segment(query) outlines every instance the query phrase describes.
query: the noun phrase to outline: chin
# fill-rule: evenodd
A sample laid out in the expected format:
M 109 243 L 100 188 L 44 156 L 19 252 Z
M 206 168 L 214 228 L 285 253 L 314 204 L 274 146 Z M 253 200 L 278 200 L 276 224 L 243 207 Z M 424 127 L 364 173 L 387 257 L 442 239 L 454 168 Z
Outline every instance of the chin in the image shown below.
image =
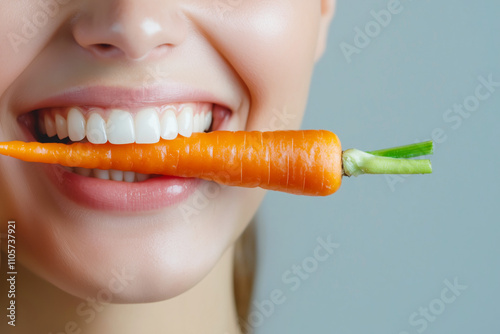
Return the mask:
M 63 194 L 56 193 L 58 208 L 40 216 L 33 212 L 43 212 L 44 202 L 38 202 L 34 210 L 16 216 L 28 223 L 19 226 L 17 234 L 25 246 L 17 259 L 32 272 L 68 294 L 84 300 L 94 299 L 104 303 L 147 303 L 167 300 L 183 294 L 201 282 L 217 265 L 225 253 L 232 250 L 232 246 L 248 224 L 265 194 L 263 190 L 221 187 L 202 180 L 196 191 L 177 205 L 140 214 L 126 213 L 84 208 Z M 209 194 L 208 189 L 220 189 L 213 198 L 205 198 L 200 194 Z M 31 187 L 31 194 L 38 191 Z M 48 202 L 51 196 L 46 196 Z

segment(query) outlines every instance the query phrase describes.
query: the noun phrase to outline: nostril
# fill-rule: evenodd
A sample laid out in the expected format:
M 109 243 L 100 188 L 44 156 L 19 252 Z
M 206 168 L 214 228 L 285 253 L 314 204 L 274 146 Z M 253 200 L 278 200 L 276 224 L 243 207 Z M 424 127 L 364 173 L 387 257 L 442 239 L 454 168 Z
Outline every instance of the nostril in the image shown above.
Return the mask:
M 93 46 L 100 51 L 103 51 L 104 52 L 109 50 L 113 48 L 113 45 L 109 44 L 97 44 Z
M 112 44 L 102 43 L 98 43 L 100 44 L 93 44 L 90 49 L 91 50 L 96 54 L 98 55 L 105 56 L 112 56 L 116 53 L 120 53 L 121 52 L 119 48 L 118 48 Z

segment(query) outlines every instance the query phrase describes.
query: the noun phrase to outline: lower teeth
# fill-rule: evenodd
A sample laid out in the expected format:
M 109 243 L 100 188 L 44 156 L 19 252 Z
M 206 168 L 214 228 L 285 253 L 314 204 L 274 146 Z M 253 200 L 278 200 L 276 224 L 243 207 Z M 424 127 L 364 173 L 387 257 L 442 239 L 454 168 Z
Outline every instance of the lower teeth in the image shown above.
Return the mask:
M 126 172 L 115 170 L 110 170 L 90 169 L 75 167 L 77 168 L 63 167 L 67 171 L 86 177 L 96 178 L 104 180 L 111 180 L 121 182 L 126 182 L 130 183 L 139 182 L 143 182 L 147 180 L 151 177 L 150 175 L 132 172 Z

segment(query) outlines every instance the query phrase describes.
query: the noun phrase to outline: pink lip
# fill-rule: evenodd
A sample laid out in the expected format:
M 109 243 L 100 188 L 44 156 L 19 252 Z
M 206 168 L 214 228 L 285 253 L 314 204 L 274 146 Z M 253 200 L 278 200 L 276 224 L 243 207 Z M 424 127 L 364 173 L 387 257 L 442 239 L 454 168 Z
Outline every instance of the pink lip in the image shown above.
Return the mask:
M 70 172 L 59 166 L 51 165 L 46 165 L 44 169 L 47 173 L 50 179 L 57 189 L 66 196 L 79 204 L 95 209 L 102 210 L 130 212 L 149 211 L 167 207 L 175 205 L 189 197 L 200 185 L 203 181 L 199 179 L 192 179 L 172 177 L 167 176 L 150 179 L 144 182 L 134 183 L 121 182 L 85 177 Z
M 39 109 L 53 107 L 92 106 L 105 108 L 118 107 L 136 107 L 158 105 L 172 103 L 195 102 L 207 102 L 216 104 L 233 111 L 227 103 L 210 92 L 193 88 L 186 85 L 177 84 L 164 84 L 146 88 L 133 88 L 101 86 L 75 87 L 50 97 L 35 102 L 23 101 L 23 105 L 19 108 L 23 113 Z

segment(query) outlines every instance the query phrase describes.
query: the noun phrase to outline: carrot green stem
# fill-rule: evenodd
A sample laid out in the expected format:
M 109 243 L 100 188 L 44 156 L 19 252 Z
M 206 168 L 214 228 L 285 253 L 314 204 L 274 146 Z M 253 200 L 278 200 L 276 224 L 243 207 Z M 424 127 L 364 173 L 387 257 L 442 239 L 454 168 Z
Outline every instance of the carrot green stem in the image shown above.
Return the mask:
M 408 145 L 391 148 L 373 151 L 365 152 L 373 155 L 380 156 L 396 158 L 408 158 L 417 157 L 425 155 L 429 155 L 433 153 L 433 141 L 427 141 L 425 142 L 417 143 Z
M 423 174 L 432 173 L 432 167 L 429 159 L 406 159 L 410 157 L 432 154 L 433 150 L 433 146 L 432 142 L 425 142 L 410 145 L 369 152 L 365 152 L 355 149 L 351 149 L 344 151 L 342 156 L 344 173 L 347 176 L 357 176 L 363 174 Z

